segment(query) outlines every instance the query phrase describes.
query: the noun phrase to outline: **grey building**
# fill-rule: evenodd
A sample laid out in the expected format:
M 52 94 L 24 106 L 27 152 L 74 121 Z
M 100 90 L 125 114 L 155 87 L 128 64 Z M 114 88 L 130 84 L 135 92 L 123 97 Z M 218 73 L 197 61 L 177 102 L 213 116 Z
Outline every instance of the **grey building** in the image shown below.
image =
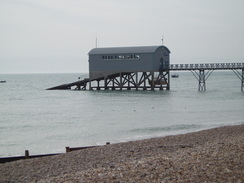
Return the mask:
M 170 63 L 170 52 L 168 48 L 164 46 L 141 46 L 139 47 L 123 47 L 101 48 L 94 48 L 88 53 L 89 57 L 89 76 L 91 80 L 98 78 L 105 77 L 114 74 L 124 72 L 159 72 L 160 70 L 167 69 Z

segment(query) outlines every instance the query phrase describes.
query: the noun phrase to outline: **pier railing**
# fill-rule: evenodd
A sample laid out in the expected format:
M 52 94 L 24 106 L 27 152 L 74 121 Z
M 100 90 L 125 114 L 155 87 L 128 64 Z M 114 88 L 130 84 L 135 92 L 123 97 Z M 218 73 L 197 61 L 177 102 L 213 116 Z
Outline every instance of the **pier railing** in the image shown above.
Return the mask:
M 219 70 L 226 70 L 239 69 L 243 69 L 244 67 L 244 63 L 208 63 L 204 64 L 172 64 L 169 66 L 169 70 L 197 70 L 202 69 Z
M 237 76 L 241 81 L 241 91 L 243 91 L 244 89 L 244 63 L 209 63 L 205 64 L 173 64 L 169 65 L 167 69 L 163 69 L 172 71 L 176 70 L 181 71 L 191 71 L 196 78 L 199 82 L 198 91 L 206 91 L 206 85 L 205 83 L 207 79 L 211 74 L 214 70 L 232 70 Z M 241 70 L 241 72 L 237 71 L 240 70 Z M 207 71 L 206 73 L 204 72 Z

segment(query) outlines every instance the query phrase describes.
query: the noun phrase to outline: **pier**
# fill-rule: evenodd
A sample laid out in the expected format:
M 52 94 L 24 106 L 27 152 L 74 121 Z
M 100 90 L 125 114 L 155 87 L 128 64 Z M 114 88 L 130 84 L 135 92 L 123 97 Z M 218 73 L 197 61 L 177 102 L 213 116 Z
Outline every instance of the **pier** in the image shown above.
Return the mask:
M 232 70 L 240 80 L 241 82 L 241 90 L 243 93 L 244 83 L 244 63 L 210 63 L 206 64 L 174 64 L 170 65 L 169 70 L 172 71 L 191 71 L 198 81 L 199 83 L 198 87 L 198 91 L 206 91 L 206 81 L 210 75 L 211 75 L 214 70 Z
M 157 72 L 120 72 L 113 74 L 109 74 L 102 77 L 93 78 L 93 79 L 88 78 L 78 81 L 67 84 L 65 84 L 50 88 L 48 90 L 70 89 L 75 86 L 75 90 L 86 90 L 88 85 L 90 90 L 129 90 L 133 89 L 138 90 L 153 90 L 157 89 L 162 90 L 170 90 L 170 71 L 190 71 L 195 77 L 198 81 L 198 91 L 206 91 L 206 81 L 212 73 L 213 71 L 218 70 L 232 70 L 240 80 L 241 91 L 243 92 L 244 84 L 244 63 L 209 63 L 205 64 L 180 64 L 162 65 Z

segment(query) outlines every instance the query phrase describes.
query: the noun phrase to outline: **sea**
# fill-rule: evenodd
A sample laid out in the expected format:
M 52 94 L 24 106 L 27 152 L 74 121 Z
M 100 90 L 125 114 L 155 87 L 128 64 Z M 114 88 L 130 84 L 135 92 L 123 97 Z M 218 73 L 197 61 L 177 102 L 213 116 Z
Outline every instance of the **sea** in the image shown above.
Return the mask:
M 84 78 L 88 77 L 88 73 L 52 74 L 0 74 L 0 80 L 6 80 L 6 83 L 0 83 L 0 157 L 23 156 L 26 150 L 29 150 L 30 155 L 34 155 L 56 153 L 65 153 L 65 147 L 79 147 L 99 145 L 104 145 L 108 142 L 113 143 L 117 143 L 187 133 L 223 126 L 244 124 L 244 92 L 241 92 L 241 80 L 231 71 L 214 71 L 206 82 L 206 92 L 198 92 L 198 81 L 189 70 L 184 72 L 177 72 L 180 78 L 170 78 L 170 91 L 137 91 L 133 90 L 113 91 L 102 91 L 53 90 L 45 90 L 48 88 L 67 83 L 77 81 L 79 77 Z

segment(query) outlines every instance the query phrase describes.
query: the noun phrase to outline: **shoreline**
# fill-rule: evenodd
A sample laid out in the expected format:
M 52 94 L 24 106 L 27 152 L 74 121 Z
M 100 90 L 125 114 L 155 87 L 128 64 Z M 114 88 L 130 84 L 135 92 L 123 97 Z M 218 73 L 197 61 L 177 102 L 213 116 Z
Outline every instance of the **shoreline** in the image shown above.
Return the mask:
M 185 134 L 198 132 L 202 131 L 209 130 L 221 127 L 223 126 L 216 126 L 218 127 L 214 127 L 199 129 L 195 131 L 183 131 L 183 130 L 180 132 L 171 134 L 171 133 L 160 136 L 160 135 L 155 136 L 151 136 L 136 138 L 126 139 L 122 139 L 115 141 L 109 142 L 111 141 L 106 142 L 104 141 L 99 143 L 95 143 L 91 145 L 79 146 L 66 146 L 68 147 L 63 146 L 62 151 L 60 147 L 58 152 L 58 150 L 49 152 L 44 152 L 34 153 L 33 154 L 31 150 L 29 156 L 28 158 L 25 158 L 25 152 L 30 150 L 32 149 L 30 147 L 28 150 L 28 148 L 22 153 L 13 155 L 5 156 L 0 156 L 0 165 L 1 163 L 1 159 L 12 159 L 10 158 L 17 159 L 12 161 L 14 161 L 23 159 L 34 158 L 42 157 L 47 156 L 58 155 L 67 153 L 67 147 L 73 149 L 81 149 L 93 147 L 97 146 L 97 147 L 101 146 L 105 146 L 107 143 L 112 144 L 118 144 L 123 143 L 134 142 L 152 139 L 159 138 L 161 138 L 171 136 L 183 135 Z M 228 126 L 232 126 L 243 125 L 241 124 L 236 124 L 232 125 L 226 125 Z M 10 161 L 5 161 L 8 162 L 12 162 Z
M 3 158 L 4 159 L 14 159 L 9 161 L 8 160 L 5 162 L 9 162 L 24 159 L 32 158 L 36 158 L 40 157 L 56 155 L 65 154 L 67 151 L 66 147 L 73 149 L 81 149 L 93 147 L 98 146 L 102 146 L 106 145 L 106 143 L 116 144 L 125 143 L 133 141 L 140 141 L 150 139 L 167 137 L 168 136 L 173 136 L 182 135 L 190 133 L 193 133 L 201 131 L 208 130 L 221 127 L 223 126 L 214 126 L 212 127 L 206 127 L 201 129 L 195 130 L 189 130 L 191 131 L 185 130 L 187 131 L 181 130 L 180 132 L 164 134 L 165 135 L 158 135 L 150 136 L 152 135 L 146 136 L 142 136 L 138 138 L 124 138 L 117 140 L 111 139 L 111 141 L 105 141 L 93 143 L 82 146 L 67 146 L 63 145 L 63 148 L 58 147 L 56 150 L 51 149 L 48 153 L 48 151 L 42 152 L 34 152 L 33 154 L 33 149 L 29 148 L 27 148 L 21 153 L 14 153 L 11 155 L 4 155 L 0 156 L 0 164 L 4 162 Z M 26 151 L 30 152 L 29 157 L 27 158 L 25 158 L 25 153 Z M 225 126 L 232 126 L 241 125 L 243 124 L 237 123 L 236 124 L 228 125 Z M 1 163 L 1 159 L 3 160 Z
M 47 182 L 137 182 L 142 181 L 155 182 L 201 182 L 205 181 L 218 182 L 240 182 L 244 181 L 244 159 L 244 125 L 227 126 L 183 134 L 126 142 L 119 143 L 74 151 L 68 153 L 46 157 L 23 160 L 0 164 L 0 182 L 30 182 L 34 181 Z

